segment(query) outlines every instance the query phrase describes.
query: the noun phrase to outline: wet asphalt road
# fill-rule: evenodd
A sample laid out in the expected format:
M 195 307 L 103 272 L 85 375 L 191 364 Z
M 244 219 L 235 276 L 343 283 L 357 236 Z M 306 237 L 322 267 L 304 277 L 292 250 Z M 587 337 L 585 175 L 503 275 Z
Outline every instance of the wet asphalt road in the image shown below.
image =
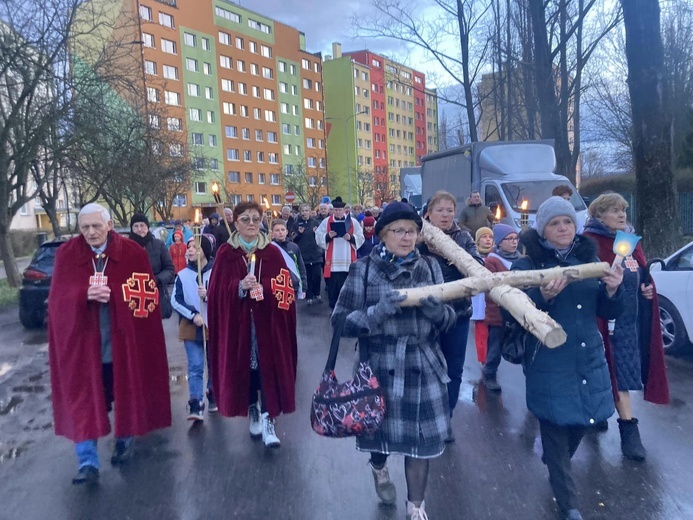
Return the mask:
M 283 442 L 281 449 L 268 451 L 248 436 L 247 420 L 210 417 L 201 425 L 192 427 L 185 419 L 187 395 L 184 349 L 177 339 L 176 320 L 166 321 L 174 417 L 172 427 L 137 440 L 135 458 L 125 467 L 114 469 L 108 464 L 113 438 L 102 439 L 98 445 L 102 460 L 100 487 L 91 489 L 70 485 L 76 469 L 72 443 L 53 435 L 45 331 L 24 332 L 17 322 L 16 311 L 0 314 L 0 520 L 67 519 L 247 519 L 366 520 L 404 519 L 406 491 L 402 458 L 392 457 L 389 468 L 398 490 L 397 507 L 379 507 L 365 455 L 356 452 L 353 440 L 324 439 L 311 432 L 308 405 L 326 359 L 330 330 L 326 305 L 307 307 L 301 302 L 299 316 L 299 371 L 297 384 L 298 412 L 278 419 L 277 430 Z M 498 376 L 504 393 L 490 396 L 477 382 L 481 372 L 470 340 L 461 399 L 452 422 L 458 440 L 438 460 L 432 461 L 426 505 L 431 520 L 483 519 L 541 520 L 557 518 L 545 468 L 540 460 L 541 448 L 537 423 L 525 408 L 522 369 L 503 362 Z M 585 519 L 693 519 L 693 407 L 693 362 L 668 358 L 673 405 L 661 408 L 634 399 L 649 460 L 641 465 L 622 459 L 615 416 L 607 433 L 589 433 L 578 450 L 573 467 Z M 353 356 L 353 341 L 343 341 L 337 376 L 348 377 Z

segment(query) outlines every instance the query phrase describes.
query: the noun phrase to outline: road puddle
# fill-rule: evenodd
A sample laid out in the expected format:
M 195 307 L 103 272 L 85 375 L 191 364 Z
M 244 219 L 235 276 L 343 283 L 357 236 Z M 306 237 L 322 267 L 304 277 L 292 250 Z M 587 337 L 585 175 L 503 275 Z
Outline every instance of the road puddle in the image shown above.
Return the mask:
M 16 413 L 17 407 L 24 401 L 21 397 L 14 395 L 7 401 L 0 401 L 0 416 L 4 416 L 7 415 Z
M 12 388 L 12 392 L 31 393 L 38 393 L 45 392 L 46 388 L 45 385 L 19 385 Z

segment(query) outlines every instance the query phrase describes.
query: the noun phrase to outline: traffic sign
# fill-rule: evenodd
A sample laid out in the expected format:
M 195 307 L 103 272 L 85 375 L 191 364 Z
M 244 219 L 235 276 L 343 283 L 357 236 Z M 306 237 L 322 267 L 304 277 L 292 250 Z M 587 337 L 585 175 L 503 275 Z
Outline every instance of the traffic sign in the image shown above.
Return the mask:
M 286 202 L 291 203 L 293 203 L 295 199 L 295 195 L 293 192 L 289 191 L 290 192 L 286 192 L 285 197 Z

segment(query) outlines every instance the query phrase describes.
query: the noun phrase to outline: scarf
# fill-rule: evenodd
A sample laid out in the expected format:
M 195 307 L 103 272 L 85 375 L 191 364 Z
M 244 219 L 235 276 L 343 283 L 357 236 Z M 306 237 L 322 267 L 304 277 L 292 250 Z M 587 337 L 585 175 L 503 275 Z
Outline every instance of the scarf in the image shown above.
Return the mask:
M 147 247 L 145 246 L 154 239 L 153 235 L 149 232 L 143 237 L 133 232 L 129 232 L 129 238 L 137 243 L 143 247 Z
M 257 236 L 254 242 L 248 242 L 244 241 L 237 230 L 231 234 L 228 242 L 234 249 L 243 249 L 246 253 L 251 253 L 255 250 L 263 250 L 271 241 L 265 233 L 260 232 Z
M 508 253 L 503 251 L 499 248 L 495 248 L 494 254 L 512 263 L 523 257 L 517 249 L 514 253 Z
M 539 238 L 539 242 L 543 247 L 547 249 L 555 252 L 556 256 L 560 259 L 565 260 L 569 255 L 575 247 L 576 243 L 575 238 L 569 247 L 560 249 L 556 247 L 543 238 Z
M 615 238 L 616 234 L 616 231 L 609 228 L 600 221 L 594 217 L 589 217 L 585 225 L 584 231 L 597 235 L 606 237 L 611 238 Z M 634 228 L 630 225 L 628 223 L 624 232 L 629 233 L 634 233 Z
M 369 239 L 375 235 L 375 227 L 373 226 L 370 231 L 366 231 L 364 226 L 364 237 L 365 239 Z
M 417 250 L 415 249 L 406 256 L 404 257 L 400 257 L 396 256 L 392 253 L 386 248 L 384 243 L 381 243 L 375 247 L 376 252 L 385 262 L 389 263 L 393 263 L 396 265 L 401 265 L 407 262 L 416 258 L 417 254 Z
M 334 252 L 334 244 L 336 237 L 328 243 L 326 253 L 324 270 L 323 274 L 324 278 L 330 278 Z M 348 215 L 345 218 L 346 233 L 351 234 L 353 227 L 353 222 Z M 351 263 L 355 262 L 357 259 L 357 252 L 353 244 L 349 243 Z M 328 217 L 327 230 L 328 235 L 331 230 L 331 224 L 337 220 L 332 215 Z
M 489 253 L 493 251 L 494 247 L 492 244 L 489 248 L 484 248 L 479 244 L 477 242 L 477 248 L 479 253 L 484 256 L 489 254 Z

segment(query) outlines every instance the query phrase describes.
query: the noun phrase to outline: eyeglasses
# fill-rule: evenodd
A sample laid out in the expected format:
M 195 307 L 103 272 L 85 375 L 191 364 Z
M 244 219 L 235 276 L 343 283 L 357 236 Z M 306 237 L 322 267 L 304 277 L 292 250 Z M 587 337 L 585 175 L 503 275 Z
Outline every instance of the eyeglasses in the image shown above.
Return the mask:
M 393 233 L 397 238 L 402 238 L 409 235 L 415 236 L 418 234 L 418 230 L 414 229 L 405 229 L 400 228 L 396 229 L 390 229 L 389 231 Z
M 253 224 L 259 224 L 261 221 L 261 217 L 252 217 L 252 218 L 248 216 L 239 216 L 237 220 L 245 225 L 247 225 L 252 221 Z
M 517 242 L 519 241 L 519 237 L 507 237 L 502 240 L 502 241 Z

